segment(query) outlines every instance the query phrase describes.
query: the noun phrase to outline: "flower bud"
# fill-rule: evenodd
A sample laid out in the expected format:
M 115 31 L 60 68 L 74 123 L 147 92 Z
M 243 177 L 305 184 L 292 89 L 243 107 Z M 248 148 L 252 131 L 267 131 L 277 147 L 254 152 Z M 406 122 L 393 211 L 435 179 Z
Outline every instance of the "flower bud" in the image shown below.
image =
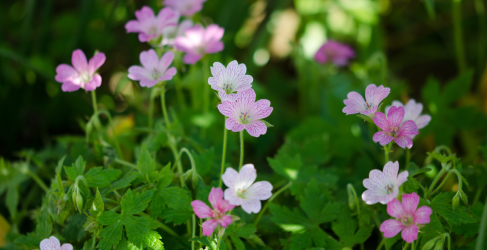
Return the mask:
M 452 207 L 454 211 L 459 205 L 459 203 L 460 197 L 459 192 L 458 191 L 454 197 L 453 196 L 452 203 Z
M 437 241 L 435 246 L 434 250 L 442 250 L 443 248 L 445 238 L 443 236 L 441 239 Z
M 347 187 L 348 198 L 348 202 L 349 208 L 353 211 L 355 207 L 355 202 L 354 189 L 352 185 L 350 184 L 348 184 Z
M 80 212 L 81 214 L 83 207 L 83 199 L 81 195 L 79 193 L 76 198 L 76 204 L 77 208 Z
M 463 201 L 465 205 L 468 205 L 468 199 L 467 195 L 462 191 L 464 190 L 459 190 L 461 200 Z
M 434 238 L 432 239 L 425 244 L 424 245 L 422 249 L 423 250 L 430 250 L 434 247 L 437 240 L 437 238 Z

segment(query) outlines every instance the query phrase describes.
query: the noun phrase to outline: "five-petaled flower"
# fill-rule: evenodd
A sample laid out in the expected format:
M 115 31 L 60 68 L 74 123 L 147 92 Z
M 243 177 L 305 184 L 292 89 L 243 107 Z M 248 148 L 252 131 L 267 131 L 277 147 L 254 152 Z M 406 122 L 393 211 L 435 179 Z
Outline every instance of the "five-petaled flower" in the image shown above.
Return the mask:
M 143 87 L 152 87 L 160 81 L 166 81 L 172 79 L 177 72 L 175 67 L 168 68 L 172 62 L 174 58 L 174 52 L 166 52 L 159 61 L 159 59 L 156 52 L 152 49 L 150 50 L 141 52 L 140 56 L 140 60 L 143 66 L 144 67 L 136 66 L 131 66 L 128 70 L 129 72 L 128 77 L 133 80 L 140 81 L 140 85 Z
M 393 101 L 391 106 L 387 106 L 384 113 L 388 113 L 389 109 L 393 106 L 400 107 L 404 107 L 405 111 L 405 114 L 402 122 L 404 123 L 406 121 L 410 120 L 414 121 L 418 129 L 418 130 L 423 128 L 428 125 L 428 124 L 431 120 L 431 116 L 426 114 L 425 115 L 421 115 L 422 109 L 423 111 L 423 105 L 420 103 L 416 103 L 415 99 L 411 99 L 405 104 L 407 105 L 403 105 L 400 101 Z M 414 139 L 414 136 L 410 136 L 410 138 Z
M 79 88 L 83 88 L 87 91 L 92 91 L 101 85 L 102 79 L 99 74 L 95 74 L 96 70 L 104 64 L 106 58 L 104 53 L 96 53 L 88 62 L 84 52 L 78 49 L 72 52 L 72 61 L 73 67 L 69 65 L 65 64 L 59 65 L 56 69 L 57 75 L 55 76 L 55 80 L 63 84 L 61 89 L 65 92 L 70 92 L 78 90 Z
M 399 191 L 399 187 L 405 182 L 407 181 L 408 171 L 403 171 L 398 176 L 399 164 L 396 160 L 396 162 L 388 161 L 384 167 L 383 172 L 376 169 L 372 170 L 369 174 L 369 178 L 364 179 L 363 184 L 367 190 L 362 193 L 362 198 L 365 203 L 369 205 L 375 204 L 379 202 L 382 204 L 386 204 L 396 197 Z
M 229 201 L 233 205 L 240 205 L 244 211 L 249 214 L 254 213 L 258 213 L 261 209 L 261 200 L 268 200 L 272 195 L 271 191 L 273 187 L 272 184 L 267 181 L 254 182 L 257 176 L 256 171 L 253 164 L 247 164 L 241 167 L 240 173 L 232 168 L 227 168 L 225 172 L 221 177 L 224 183 L 228 188 L 225 190 L 224 195 L 225 199 Z
M 419 134 L 418 129 L 414 121 L 410 120 L 406 121 L 403 124 L 402 122 L 404 118 L 405 112 L 403 107 L 396 107 L 394 106 L 389 109 L 387 116 L 381 112 L 377 112 L 373 120 L 376 125 L 384 131 L 379 131 L 374 134 L 373 139 L 374 142 L 379 142 L 383 147 L 389 143 L 393 140 L 401 147 L 404 148 L 406 147 L 411 148 L 413 144 L 411 137 Z
M 224 29 L 214 24 L 210 24 L 206 29 L 200 25 L 196 25 L 190 28 L 185 30 L 184 35 L 175 39 L 175 46 L 177 50 L 187 53 L 183 56 L 183 61 L 187 64 L 194 64 L 202 58 L 206 54 L 210 54 L 219 52 L 223 50 L 224 46 L 223 42 L 221 40 L 224 33 Z
M 191 16 L 202 9 L 203 5 L 203 3 L 207 0 L 164 0 L 163 4 L 172 8 L 178 11 L 184 16 Z
M 162 8 L 156 17 L 154 13 L 150 7 L 145 6 L 140 10 L 135 11 L 135 13 L 137 20 L 132 20 L 128 22 L 125 26 L 127 33 L 133 32 L 134 33 L 139 33 L 138 37 L 140 42 L 147 42 L 154 38 L 157 38 L 162 35 L 163 30 L 167 27 L 173 26 L 177 26 L 178 16 L 171 8 Z
M 397 219 L 390 219 L 383 222 L 380 227 L 380 231 L 384 233 L 384 237 L 391 238 L 395 236 L 402 231 L 401 236 L 406 242 L 410 243 L 417 239 L 419 230 L 418 226 L 421 226 L 430 222 L 430 215 L 432 214 L 432 210 L 429 206 L 424 206 L 417 208 L 420 200 L 418 195 L 415 193 L 410 194 L 406 194 L 402 196 L 402 204 L 395 198 L 387 204 L 387 213 Z
M 315 61 L 321 64 L 332 63 L 339 67 L 347 65 L 349 60 L 355 56 L 353 49 L 348 45 L 331 40 L 328 40 L 319 48 L 314 57 Z
M 238 132 L 246 129 L 251 136 L 258 137 L 266 133 L 267 127 L 265 123 L 259 120 L 269 116 L 273 109 L 270 105 L 270 101 L 263 99 L 256 102 L 255 103 L 256 95 L 253 89 L 250 89 L 238 92 L 236 102 L 224 101 L 218 105 L 219 112 L 228 117 L 225 124 L 226 128 L 234 132 Z
M 60 242 L 55 236 L 51 236 L 51 237 L 47 239 L 43 239 L 40 243 L 40 250 L 73 250 L 73 246 L 72 245 L 68 243 L 64 244 L 61 246 Z
M 162 33 L 162 38 L 161 45 L 165 45 L 171 47 L 173 47 L 175 43 L 175 39 L 178 37 L 184 36 L 185 31 L 193 26 L 193 21 L 191 20 L 184 20 L 177 26 L 170 26 L 165 28 Z
M 228 64 L 227 68 L 219 62 L 215 62 L 212 67 L 210 67 L 213 77 L 208 78 L 208 82 L 214 90 L 218 91 L 219 96 L 221 100 L 232 101 L 237 101 L 237 96 L 236 92 L 243 91 L 251 88 L 253 86 L 251 84 L 253 80 L 252 76 L 246 74 L 246 67 L 244 63 L 240 64 L 235 60 Z
M 386 88 L 381 85 L 378 88 L 375 84 L 371 84 L 367 86 L 365 94 L 367 100 L 364 100 L 362 96 L 358 93 L 353 91 L 347 94 L 348 99 L 343 100 L 346 106 L 341 111 L 347 114 L 347 115 L 360 113 L 361 114 L 373 117 L 373 115 L 377 110 L 379 106 L 381 101 L 388 96 L 390 92 L 390 88 Z
M 219 188 L 215 188 L 213 187 L 209 195 L 209 201 L 213 207 L 213 211 L 208 205 L 206 205 L 203 201 L 197 200 L 192 201 L 191 204 L 196 215 L 201 219 L 210 218 L 202 224 L 203 231 L 203 235 L 207 236 L 211 236 L 218 225 L 225 228 L 233 222 L 231 216 L 224 214 L 228 211 L 232 210 L 235 206 L 230 204 L 228 201 L 223 199 L 223 191 Z

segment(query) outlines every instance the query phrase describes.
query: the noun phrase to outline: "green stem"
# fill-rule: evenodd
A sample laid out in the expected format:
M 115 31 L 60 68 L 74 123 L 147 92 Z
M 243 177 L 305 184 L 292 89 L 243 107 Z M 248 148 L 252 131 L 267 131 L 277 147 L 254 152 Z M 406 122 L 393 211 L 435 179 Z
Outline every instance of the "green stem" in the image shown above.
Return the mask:
M 38 175 L 34 173 L 29 170 L 26 171 L 26 173 L 41 187 L 46 193 L 50 190 L 49 189 L 38 176 Z
M 415 246 L 414 242 L 415 241 L 411 242 L 411 250 L 415 250 Z
M 191 167 L 191 168 L 193 172 L 192 177 L 193 175 L 193 186 L 197 185 L 196 184 L 195 182 L 197 181 L 197 174 L 196 165 L 193 157 L 189 150 L 186 148 L 182 148 L 179 153 L 176 162 L 179 167 L 180 165 L 180 170 L 178 166 L 178 171 L 183 172 L 182 165 L 180 161 L 183 153 L 186 153 L 189 159 L 190 159 Z
M 243 166 L 244 150 L 244 139 L 243 132 L 245 130 L 240 131 L 240 155 L 239 168 L 239 172 L 242 166 Z
M 354 200 L 357 207 L 357 213 L 359 217 L 360 215 L 360 205 L 359 200 L 357 196 L 356 192 L 351 184 L 348 184 L 347 187 L 347 192 L 348 190 L 353 193 L 351 194 L 354 196 Z
M 219 238 L 217 243 L 217 247 L 216 250 L 219 250 L 220 249 L 220 245 L 223 235 L 223 233 Z
M 177 168 L 179 175 L 181 186 L 182 187 L 184 187 L 185 183 L 184 184 L 183 172 L 182 165 L 178 160 L 179 157 L 177 156 L 179 155 L 175 146 L 173 143 L 169 143 L 169 146 L 172 152 L 175 159 L 175 164 L 177 167 Z
M 196 237 L 195 236 L 196 226 L 196 221 L 195 214 L 193 214 L 192 217 L 192 238 Z M 196 242 L 192 241 L 191 242 L 191 249 L 194 250 L 194 243 Z
M 385 159 L 385 163 L 389 162 L 389 155 L 390 149 L 392 145 L 392 142 L 384 146 Z
M 483 211 L 480 223 L 479 232 L 476 244 L 475 250 L 479 250 L 483 249 L 484 240 L 486 227 L 487 221 L 487 205 L 486 206 L 485 204 L 487 204 L 487 199 L 485 201 Z
M 406 243 L 403 248 L 403 250 L 405 250 L 409 247 L 409 243 L 406 242 Z
M 122 165 L 127 166 L 134 169 L 138 169 L 136 165 L 126 161 L 116 158 L 115 160 L 114 158 L 114 161 Z
M 94 113 L 97 113 L 98 112 L 97 105 L 96 93 L 94 89 L 92 92 L 91 90 L 92 97 L 92 101 L 93 105 Z
M 149 111 L 148 124 L 149 128 L 153 129 L 153 123 L 154 105 L 155 100 L 154 96 L 154 92 L 156 88 L 153 88 L 150 94 L 149 103 Z
M 442 177 L 445 172 L 446 172 L 448 171 L 444 168 L 443 167 L 432 182 L 430 186 L 427 191 L 435 190 L 434 189 L 434 188 L 439 179 Z M 425 192 L 425 197 L 424 195 L 425 199 L 426 199 L 428 195 L 428 192 Z
M 119 145 L 117 137 L 115 133 L 115 129 L 112 118 L 110 114 L 107 110 L 101 110 L 96 113 L 101 114 L 105 114 L 107 117 L 109 121 L 109 123 L 113 131 L 113 139 L 119 158 L 123 160 L 123 157 L 121 149 Z M 94 116 L 97 117 L 98 117 L 98 115 Z
M 455 47 L 457 59 L 457 65 L 460 72 L 464 72 L 467 68 L 465 53 L 463 39 L 462 23 L 461 8 L 461 0 L 452 0 L 452 13 L 454 28 L 454 35 Z
M 208 62 L 208 58 L 204 60 L 203 59 L 203 63 L 204 81 L 205 81 L 203 85 L 204 86 L 203 97 L 204 98 L 203 101 L 204 114 L 207 114 L 209 109 L 210 95 L 209 90 L 210 92 L 210 86 L 208 86 L 208 82 L 209 74 L 208 75 L 209 69 Z
M 165 86 L 163 85 L 160 96 L 161 96 L 161 104 L 164 117 L 166 125 L 166 127 L 170 127 L 170 122 L 168 118 L 166 107 L 165 100 Z
M 387 238 L 384 237 L 377 248 L 376 249 L 376 250 L 380 250 L 385 243 Z
M 254 225 L 257 226 L 257 225 L 268 206 L 277 196 L 288 188 L 292 185 L 292 181 L 280 189 L 275 193 L 272 196 L 267 202 L 256 218 L 254 222 Z
M 225 158 L 226 154 L 227 136 L 227 130 L 225 125 L 226 123 L 227 117 L 225 117 L 225 120 L 223 128 L 224 130 L 223 146 L 222 159 L 221 168 L 221 172 L 219 186 L 221 189 L 222 185 L 222 175 L 224 174 Z
M 181 79 L 178 71 L 174 77 L 176 90 L 176 92 L 179 104 L 182 110 L 184 110 L 186 109 L 186 105 L 184 95 L 182 91 L 182 84 Z
M 447 180 L 449 176 L 453 173 L 457 175 L 458 179 L 458 190 L 462 190 L 462 181 L 461 174 L 455 169 L 453 169 L 449 171 L 448 174 L 443 180 L 437 188 L 429 194 L 434 194 L 434 193 L 439 191 L 439 190 L 444 184 Z

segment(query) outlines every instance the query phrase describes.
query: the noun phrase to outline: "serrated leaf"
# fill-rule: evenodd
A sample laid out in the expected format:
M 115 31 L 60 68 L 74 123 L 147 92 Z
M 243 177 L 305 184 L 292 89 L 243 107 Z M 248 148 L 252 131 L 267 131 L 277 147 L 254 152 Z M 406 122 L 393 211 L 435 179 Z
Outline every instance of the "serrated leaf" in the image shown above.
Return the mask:
M 274 204 L 270 204 L 269 209 L 272 215 L 271 220 L 286 231 L 291 232 L 296 232 L 304 230 L 307 226 L 312 227 L 315 225 L 310 223 L 303 213 L 296 209 L 296 208 L 292 210 L 286 207 L 282 207 L 278 205 Z
M 81 156 L 79 156 L 76 161 L 72 166 L 76 174 L 76 176 L 83 175 L 85 169 L 86 163 Z
M 466 211 L 466 207 L 460 206 L 453 210 L 452 205 L 450 204 L 454 195 L 453 193 L 439 193 L 431 202 L 430 207 L 437 213 L 442 217 L 449 223 L 453 225 L 458 225 L 462 224 L 475 223 L 475 219 Z
M 125 188 L 131 185 L 131 184 L 140 174 L 135 172 L 131 172 L 127 174 L 119 180 L 113 183 L 110 188 L 111 190 L 115 190 Z
M 190 239 L 190 241 L 194 241 L 202 244 L 212 250 L 216 250 L 216 241 L 210 241 L 207 236 L 203 236 L 201 237 L 194 237 Z
M 137 168 L 142 175 L 147 176 L 151 174 L 155 169 L 155 163 L 151 156 L 151 155 L 144 143 L 143 143 L 140 153 L 137 163 Z
M 233 236 L 230 236 L 231 240 L 232 240 L 233 244 L 237 250 L 244 250 L 246 249 L 244 244 L 240 239 L 239 237 L 235 236 L 231 235 Z
M 362 243 L 370 237 L 372 230 L 372 226 L 366 226 L 359 228 L 356 232 L 357 224 L 353 218 L 351 217 L 350 212 L 346 206 L 343 206 L 339 215 L 337 221 L 332 223 L 332 229 L 335 234 L 339 236 L 340 240 L 344 245 L 348 247 L 352 247 L 356 244 Z
M 193 210 L 189 210 L 183 211 L 171 209 L 167 209 L 163 210 L 161 214 L 160 213 L 161 218 L 165 219 L 165 223 L 168 223 L 173 222 L 175 226 L 186 222 L 191 219 L 192 215 L 194 214 Z
M 43 206 L 37 218 L 37 224 L 36 229 L 37 235 L 38 235 L 42 238 L 49 238 L 51 234 L 52 230 L 53 227 L 51 218 L 48 212 L 46 207 Z
M 123 223 L 126 230 L 126 234 L 130 242 L 139 247 L 144 245 L 145 243 L 145 238 L 147 237 L 150 230 L 149 229 L 151 223 L 151 219 L 146 217 L 127 216 L 123 216 Z M 122 209 L 122 213 L 124 212 Z
M 97 187 L 94 203 L 95 210 L 99 212 L 99 213 L 103 213 L 104 209 L 104 203 L 100 193 Z
M 58 162 L 58 163 L 55 169 L 57 174 L 60 174 L 63 166 L 64 161 L 66 157 L 66 155 L 64 155 Z
M 433 210 L 433 212 L 430 216 L 430 223 L 426 224 L 424 228 L 422 229 L 423 235 L 421 239 L 421 248 L 423 248 L 426 243 L 432 239 L 445 232 L 443 225 L 442 225 L 437 216 L 435 212 Z
M 149 190 L 139 193 L 135 193 L 135 194 L 129 189 L 125 194 L 124 199 L 122 199 L 121 203 L 122 211 L 122 215 L 130 215 L 138 213 L 144 211 L 148 206 L 150 201 L 151 201 L 153 194 L 153 190 Z
M 447 156 L 445 156 L 439 153 L 433 153 L 427 152 L 428 155 L 436 159 L 442 163 L 447 163 L 447 162 L 452 160 L 454 156 L 453 155 Z
M 408 178 L 410 178 L 416 175 L 422 174 L 423 173 L 428 172 L 432 170 L 432 168 L 428 167 L 419 168 L 414 162 L 410 162 L 408 167 L 407 168 L 408 174 Z
M 56 175 L 56 179 L 57 187 L 59 191 L 59 197 L 63 197 L 65 193 L 63 185 L 62 180 L 60 173 L 57 173 Z
M 18 204 L 19 198 L 19 194 L 17 188 L 17 186 L 10 186 L 7 188 L 7 192 L 6 199 L 5 201 L 9 211 L 12 218 L 15 218 Z
M 86 235 L 86 231 L 84 230 L 83 225 L 86 221 L 87 217 L 85 214 L 74 214 L 68 218 L 66 225 L 63 228 L 62 232 L 62 236 L 69 242 L 79 241 Z
M 229 235 L 233 235 L 238 237 L 247 238 L 256 233 L 257 228 L 252 224 L 234 223 L 233 223 L 229 225 L 225 231 L 225 234 Z
M 407 181 L 402 185 L 404 193 L 417 193 L 421 186 L 421 184 L 413 177 L 408 177 Z
M 313 246 L 313 240 L 310 235 L 304 232 L 300 232 L 300 233 L 293 233 L 289 239 L 291 242 L 289 246 L 290 246 L 290 249 L 297 250 L 302 250 L 307 249 Z
M 101 250 L 109 250 L 117 246 L 122 238 L 123 222 L 119 219 L 112 224 L 111 224 L 107 227 L 103 228 L 102 232 L 98 235 L 102 238 L 98 244 L 98 248 Z M 108 211 L 106 212 L 110 212 L 112 211 Z M 99 216 L 98 219 L 100 218 Z
M 84 176 L 88 184 L 88 186 L 93 187 L 97 187 L 102 188 L 109 187 L 113 181 L 117 179 L 121 174 L 121 170 L 111 169 L 104 169 L 101 167 L 94 167 L 89 170 Z

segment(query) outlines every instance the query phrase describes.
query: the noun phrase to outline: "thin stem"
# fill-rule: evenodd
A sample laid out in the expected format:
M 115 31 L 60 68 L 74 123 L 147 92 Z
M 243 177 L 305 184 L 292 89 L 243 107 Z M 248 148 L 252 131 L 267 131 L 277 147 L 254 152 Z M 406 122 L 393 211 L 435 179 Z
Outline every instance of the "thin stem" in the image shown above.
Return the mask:
M 439 179 L 442 177 L 445 172 L 446 172 L 448 171 L 444 168 L 443 167 L 432 182 L 430 186 L 427 191 L 434 190 L 434 188 Z M 425 192 L 425 199 L 427 198 L 428 194 L 429 193 Z
M 457 65 L 460 72 L 464 72 L 467 68 L 463 38 L 462 24 L 461 7 L 461 0 L 452 0 L 452 14 L 454 26 L 454 35 L 455 47 L 457 59 Z
M 409 243 L 406 242 L 406 243 L 403 248 L 403 250 L 406 250 L 408 248 L 409 244 Z
M 163 85 L 160 96 L 161 96 L 161 104 L 164 117 L 166 125 L 166 127 L 169 127 L 171 125 L 169 120 L 168 117 L 166 108 L 165 99 L 165 86 Z
M 196 237 L 195 236 L 196 226 L 196 221 L 195 214 L 193 214 L 192 217 L 192 238 Z M 191 245 L 191 249 L 194 250 L 194 241 L 192 241 Z
M 385 243 L 387 238 L 384 237 L 377 248 L 376 249 L 376 250 L 380 250 Z
M 126 161 L 116 158 L 115 160 L 114 158 L 114 161 L 122 165 L 127 166 L 134 169 L 137 169 L 137 166 L 136 165 Z
M 357 207 L 357 213 L 359 217 L 360 215 L 360 205 L 356 192 L 351 184 L 348 184 L 347 186 L 347 190 L 351 190 L 349 191 L 352 192 L 353 197 L 354 195 L 354 200 Z
M 385 159 L 385 163 L 389 162 L 389 155 L 390 149 L 392 145 L 392 142 L 384 146 Z
M 193 172 L 193 176 L 194 180 L 195 180 L 197 173 L 195 162 L 193 157 L 190 151 L 186 148 L 182 148 L 179 153 L 176 162 L 179 165 L 177 166 L 181 165 L 181 169 L 179 171 L 179 166 L 178 169 L 178 171 L 183 172 L 181 162 L 181 157 L 183 153 L 186 153 L 189 159 L 190 159 L 191 167 L 191 168 Z M 194 181 L 193 184 L 194 185 L 195 185 Z
M 256 227 L 261 218 L 264 213 L 269 205 L 277 196 L 288 188 L 292 185 L 292 181 L 280 189 L 275 193 L 272 196 L 267 202 L 256 218 L 254 222 L 254 224 Z
M 222 176 L 224 172 L 225 160 L 226 153 L 227 137 L 227 130 L 225 126 L 227 118 L 226 116 L 225 118 L 225 122 L 223 127 L 224 131 L 223 146 L 222 159 L 221 168 L 221 172 L 219 186 L 221 189 L 222 185 Z
M 38 176 L 38 175 L 34 173 L 29 170 L 26 171 L 26 173 L 41 187 L 46 193 L 50 190 L 49 189 Z
M 216 250 L 219 250 L 220 249 L 220 245 L 223 234 L 219 237 L 217 244 L 217 246 Z
M 411 242 L 411 250 L 415 250 L 415 246 L 414 242 L 415 241 Z
M 117 137 L 115 133 L 115 129 L 112 118 L 110 114 L 107 110 L 101 110 L 96 113 L 101 114 L 105 114 L 107 117 L 109 121 L 109 123 L 113 131 L 113 139 L 119 158 L 123 160 L 123 157 L 122 152 L 119 145 Z M 95 116 L 98 117 L 98 115 Z
M 92 92 L 91 90 L 92 97 L 92 101 L 93 105 L 94 113 L 97 113 L 98 112 L 97 105 L 96 93 L 94 89 Z
M 175 159 L 175 164 L 177 167 L 177 168 L 179 175 L 181 186 L 182 187 L 184 187 L 185 183 L 184 184 L 183 172 L 182 165 L 178 160 L 179 157 L 177 156 L 179 155 L 175 146 L 173 143 L 169 143 L 169 146 L 172 152 Z
M 244 140 L 243 131 L 244 130 L 240 131 L 240 155 L 239 168 L 239 172 L 243 164 L 244 152 Z
M 453 173 L 457 175 L 458 179 L 458 190 L 462 190 L 462 181 L 461 174 L 455 169 L 453 169 L 449 171 L 448 174 L 443 180 L 437 188 L 429 194 L 432 194 L 439 191 L 439 190 L 447 180 L 449 176 Z
M 153 94 L 156 88 L 153 88 L 150 94 L 149 103 L 149 111 L 148 124 L 149 128 L 153 129 L 153 123 L 154 105 L 155 99 Z
M 208 58 L 204 60 L 203 59 L 203 63 L 204 81 L 205 81 L 203 85 L 204 86 L 203 97 L 204 98 L 203 101 L 204 114 L 207 114 L 209 109 L 210 95 L 209 90 L 210 92 L 210 86 L 208 86 L 208 82 L 207 82 L 209 77 L 208 74 L 209 67 L 208 64 Z
M 480 223 L 479 232 L 477 240 L 475 249 L 478 250 L 484 249 L 483 248 L 484 240 L 486 227 L 487 221 L 487 205 L 484 205 L 483 211 Z M 484 204 L 487 204 L 487 197 L 486 200 Z

